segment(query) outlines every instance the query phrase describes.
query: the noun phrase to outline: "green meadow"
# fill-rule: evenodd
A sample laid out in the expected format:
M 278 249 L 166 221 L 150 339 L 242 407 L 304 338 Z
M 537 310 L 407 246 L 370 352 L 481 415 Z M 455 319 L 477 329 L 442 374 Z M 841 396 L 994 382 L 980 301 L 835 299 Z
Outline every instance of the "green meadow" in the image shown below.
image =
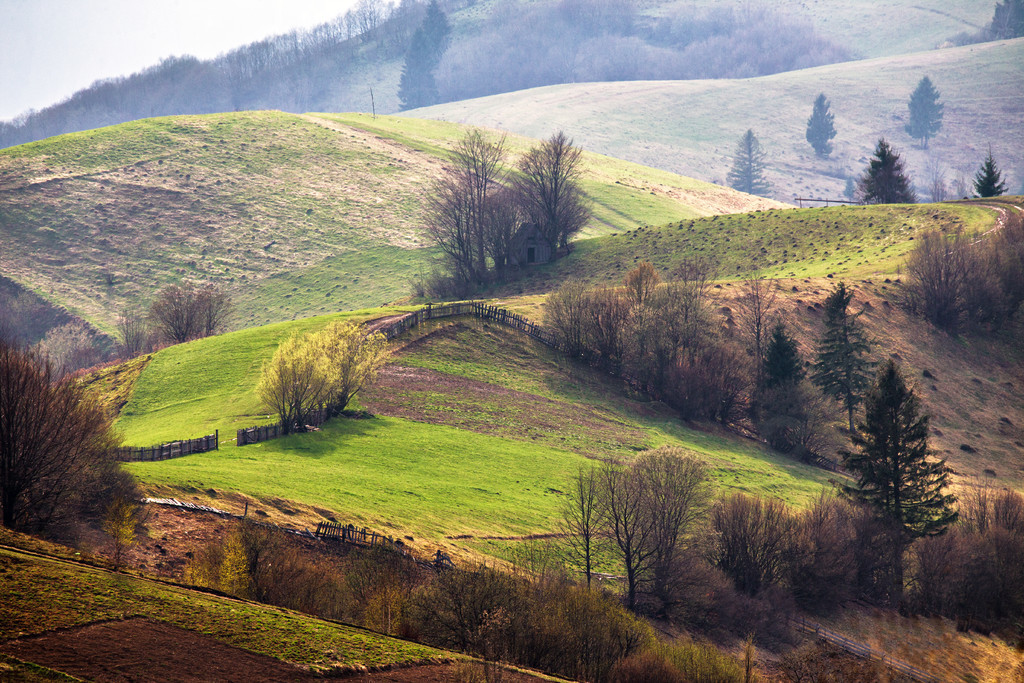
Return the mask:
M 253 390 L 261 363 L 284 337 L 324 325 L 329 316 L 235 332 L 170 348 L 156 353 L 139 378 L 118 423 L 127 443 L 140 445 L 221 430 L 221 450 L 157 463 L 132 463 L 127 467 L 148 489 L 165 494 L 201 497 L 240 494 L 275 514 L 275 519 L 303 526 L 325 517 L 473 554 L 486 537 L 516 537 L 557 531 L 566 482 L 581 465 L 594 464 L 599 456 L 625 460 L 647 448 L 674 444 L 707 461 L 719 486 L 769 495 L 800 505 L 817 495 L 829 479 L 826 472 L 790 461 L 736 437 L 699 431 L 684 425 L 661 405 L 628 399 L 615 381 L 566 361 L 520 334 L 461 320 L 414 332 L 392 359 L 396 367 L 428 369 L 456 385 L 449 396 L 409 390 L 393 398 L 401 409 L 426 415 L 438 399 L 447 415 L 429 422 L 381 413 L 370 419 L 339 418 L 318 431 L 238 448 L 229 441 L 237 427 L 273 420 L 261 413 Z M 600 429 L 576 431 L 539 420 L 536 404 L 542 401 L 556 416 L 586 413 Z M 461 404 L 458 397 L 469 382 L 499 396 L 481 405 Z M 353 313 L 354 318 L 379 317 L 396 309 Z M 513 418 L 483 423 L 478 416 L 488 412 Z M 373 391 L 367 391 L 366 403 L 373 404 Z

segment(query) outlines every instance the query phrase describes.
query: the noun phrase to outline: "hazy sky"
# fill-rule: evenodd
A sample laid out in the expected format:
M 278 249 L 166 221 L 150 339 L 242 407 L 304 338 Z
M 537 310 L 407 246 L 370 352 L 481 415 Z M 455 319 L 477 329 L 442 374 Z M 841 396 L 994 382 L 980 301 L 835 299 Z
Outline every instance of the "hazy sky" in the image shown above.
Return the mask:
M 168 56 L 192 55 L 206 59 L 251 41 L 303 27 L 310 27 L 344 13 L 357 0 L 0 0 L 0 119 L 9 119 L 29 109 L 41 109 L 102 78 L 131 74 Z

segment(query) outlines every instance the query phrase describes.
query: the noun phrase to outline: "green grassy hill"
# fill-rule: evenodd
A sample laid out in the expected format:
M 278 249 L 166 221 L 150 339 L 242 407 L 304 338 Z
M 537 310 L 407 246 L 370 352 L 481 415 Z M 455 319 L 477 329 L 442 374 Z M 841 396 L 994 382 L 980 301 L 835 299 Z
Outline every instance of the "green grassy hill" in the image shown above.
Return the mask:
M 431 253 L 423 231 L 424 188 L 439 171 L 450 144 L 466 130 L 461 125 L 359 115 L 294 115 L 277 112 L 242 113 L 150 119 L 50 139 L 0 151 L 0 268 L 5 276 L 109 331 L 122 305 L 145 303 L 160 287 L 186 277 L 219 282 L 229 290 L 237 307 L 236 327 L 382 304 L 408 294 L 410 279 L 429 270 Z M 587 153 L 584 186 L 596 209 L 586 234 L 593 235 L 698 216 L 774 206 L 766 201 L 671 174 Z M 518 154 L 534 141 L 513 136 L 509 146 Z
M 1024 38 L 826 66 L 744 80 L 589 83 L 547 87 L 413 110 L 408 115 L 489 126 L 534 136 L 551 127 L 562 127 L 587 149 L 674 172 L 724 184 L 737 142 L 746 129 L 753 129 L 766 152 L 766 175 L 772 186 L 772 196 L 792 203 L 794 197 L 842 197 L 847 178 L 861 174 L 878 138 L 884 136 L 901 151 L 917 187 L 930 187 L 929 163 L 942 168 L 948 185 L 960 173 L 969 182 L 990 148 L 1007 177 L 1012 191 L 1017 192 L 1024 180 L 1020 150 L 1024 148 L 1024 93 L 1018 85 L 1024 78 Z M 945 104 L 943 127 L 925 151 L 904 133 L 909 95 L 924 75 L 930 76 Z M 819 160 L 803 136 L 814 98 L 821 91 L 830 99 L 837 134 L 831 159 Z
M 349 672 L 367 668 L 382 668 L 457 659 L 459 655 L 388 637 L 367 630 L 320 620 L 302 613 L 216 595 L 134 575 L 118 574 L 101 567 L 82 564 L 30 539 L 0 529 L 0 642 L 62 631 L 73 638 L 74 628 L 100 622 L 123 623 L 139 637 L 143 637 L 149 620 L 190 631 L 194 635 L 209 637 L 212 641 L 294 665 L 298 672 Z M 7 678 L 11 663 L 0 653 L 0 672 L 6 680 L 50 680 L 45 678 Z M 3 643 L 8 652 L 16 642 Z M 137 659 L 146 653 L 135 653 Z M 34 550 L 21 550 L 26 545 Z
M 724 486 L 759 492 L 801 505 L 818 493 L 828 476 L 824 471 L 791 462 L 740 438 L 688 429 L 665 406 L 626 399 L 621 384 L 568 362 L 534 341 L 504 329 L 491 329 L 467 320 L 419 331 L 400 347 L 377 387 L 362 394 L 358 402 L 377 416 L 371 419 L 341 419 L 330 422 L 320 431 L 238 448 L 230 442 L 236 428 L 273 420 L 261 413 L 254 389 L 260 365 L 286 335 L 325 325 L 332 315 L 235 332 L 169 348 L 152 355 L 117 423 L 128 443 L 144 444 L 221 430 L 221 450 L 158 463 L 132 463 L 129 468 L 150 491 L 182 497 L 214 498 L 216 506 L 242 509 L 245 495 L 273 520 L 307 526 L 327 517 L 414 539 L 412 545 L 426 551 L 442 546 L 461 556 L 503 555 L 510 540 L 533 534 L 556 532 L 565 482 L 579 466 L 598 456 L 628 459 L 641 450 L 665 444 L 677 444 L 709 460 L 715 478 Z M 392 313 L 394 309 L 351 313 L 356 320 Z

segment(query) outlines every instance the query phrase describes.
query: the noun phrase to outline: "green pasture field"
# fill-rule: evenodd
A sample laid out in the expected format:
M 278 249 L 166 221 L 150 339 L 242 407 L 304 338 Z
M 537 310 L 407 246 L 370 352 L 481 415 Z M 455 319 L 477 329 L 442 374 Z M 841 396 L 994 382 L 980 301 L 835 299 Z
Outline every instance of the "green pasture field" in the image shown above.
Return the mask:
M 10 548 L 0 549 L 0 640 L 82 625 L 96 621 L 141 616 L 158 619 L 244 649 L 324 672 L 336 667 L 377 667 L 454 659 L 456 655 L 406 641 L 393 639 L 365 630 L 325 621 L 297 612 L 208 594 L 138 577 L 61 560 L 26 554 Z
M 409 295 L 413 277 L 430 271 L 435 254 L 424 231 L 426 190 L 441 170 L 451 144 L 468 129 L 456 124 L 363 115 L 297 115 L 280 112 L 242 112 L 222 114 L 154 118 L 56 137 L 0 151 L 0 240 L 6 276 L 112 334 L 118 313 L 126 306 L 145 306 L 162 286 L 185 279 L 216 283 L 227 290 L 235 302 L 234 328 L 383 304 Z M 714 213 L 780 206 L 773 202 L 601 156 L 585 154 L 583 186 L 594 205 L 594 217 L 584 237 Z M 509 164 L 535 141 L 511 136 Z
M 329 316 L 236 332 L 167 349 L 155 354 L 139 379 L 118 423 L 128 443 L 139 445 L 221 430 L 221 450 L 162 462 L 129 464 L 128 468 L 148 489 L 180 495 L 243 494 L 293 515 L 295 524 L 314 524 L 316 519 L 296 513 L 314 511 L 317 518 L 331 517 L 396 536 L 410 536 L 418 542 L 460 549 L 460 541 L 556 532 L 566 483 L 579 466 L 595 463 L 593 455 L 627 460 L 642 449 L 675 444 L 708 461 L 713 479 L 721 486 L 777 497 L 797 505 L 805 504 L 826 486 L 827 472 L 793 462 L 736 437 L 702 432 L 687 427 L 662 406 L 627 399 L 614 381 L 564 360 L 525 336 L 469 322 L 455 325 L 458 332 L 424 344 L 411 343 L 393 359 L 397 366 L 431 368 L 453 381 L 471 381 L 520 393 L 482 408 L 500 412 L 517 411 L 518 418 L 484 426 L 472 420 L 481 407 L 450 402 L 452 417 L 432 423 L 384 415 L 368 419 L 337 418 L 315 433 L 297 435 L 239 448 L 228 442 L 236 427 L 273 420 L 261 415 L 253 390 L 261 364 L 285 336 L 325 324 Z M 568 434 L 557 426 L 525 428 L 534 416 L 532 403 L 544 399 L 566 414 L 589 411 L 613 426 L 609 431 Z M 400 399 L 415 412 L 433 398 L 412 391 Z M 378 317 L 396 309 L 353 313 L 354 318 Z
M 568 276 L 595 283 L 620 284 L 628 271 L 641 261 L 650 261 L 668 279 L 687 262 L 702 258 L 710 264 L 717 279 L 735 279 L 757 273 L 764 276 L 786 278 L 832 277 L 862 278 L 896 276 L 919 236 L 934 229 L 948 235 L 961 230 L 969 234 L 986 232 L 995 224 L 996 212 L 967 202 L 923 205 L 883 205 L 761 211 L 753 213 L 700 218 L 659 227 L 652 227 L 577 243 L 572 254 L 553 264 L 545 264 L 531 271 L 525 280 L 504 287 L 507 292 L 544 292 L 557 288 Z

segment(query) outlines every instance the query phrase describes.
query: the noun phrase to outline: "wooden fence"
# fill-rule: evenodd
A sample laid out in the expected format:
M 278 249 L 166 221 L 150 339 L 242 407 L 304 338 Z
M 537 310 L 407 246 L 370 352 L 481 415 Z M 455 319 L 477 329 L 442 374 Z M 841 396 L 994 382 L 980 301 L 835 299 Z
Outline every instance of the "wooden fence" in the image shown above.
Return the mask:
M 827 628 L 798 616 L 791 619 L 800 630 L 810 633 L 856 656 L 873 661 L 878 661 L 890 669 L 897 671 L 923 683 L 941 683 L 939 678 L 879 651 L 873 649 L 869 646 L 847 638 Z
M 238 429 L 236 433 L 236 445 L 241 446 L 258 443 L 264 441 L 277 438 L 284 435 L 281 423 Z M 313 412 L 306 418 L 306 427 L 320 427 L 326 420 L 324 414 L 318 410 Z
M 379 534 L 365 528 L 360 529 L 351 524 L 345 525 L 327 521 L 318 522 L 317 528 L 313 535 L 322 540 L 328 540 L 366 546 L 380 546 L 403 554 L 411 557 L 401 540 Z M 448 555 L 439 550 L 431 561 L 427 561 L 416 559 L 417 563 L 438 570 L 454 568 L 454 564 Z
M 148 447 L 125 446 L 118 449 L 118 460 L 126 462 L 151 461 L 159 461 L 219 449 L 219 444 L 219 430 L 213 434 L 191 439 L 176 441 Z
M 553 334 L 521 315 L 505 309 L 476 302 L 447 304 L 437 306 L 429 305 L 378 329 L 389 341 L 429 320 L 456 316 L 471 315 L 480 319 L 498 323 L 518 330 L 548 346 L 557 349 L 561 348 Z

